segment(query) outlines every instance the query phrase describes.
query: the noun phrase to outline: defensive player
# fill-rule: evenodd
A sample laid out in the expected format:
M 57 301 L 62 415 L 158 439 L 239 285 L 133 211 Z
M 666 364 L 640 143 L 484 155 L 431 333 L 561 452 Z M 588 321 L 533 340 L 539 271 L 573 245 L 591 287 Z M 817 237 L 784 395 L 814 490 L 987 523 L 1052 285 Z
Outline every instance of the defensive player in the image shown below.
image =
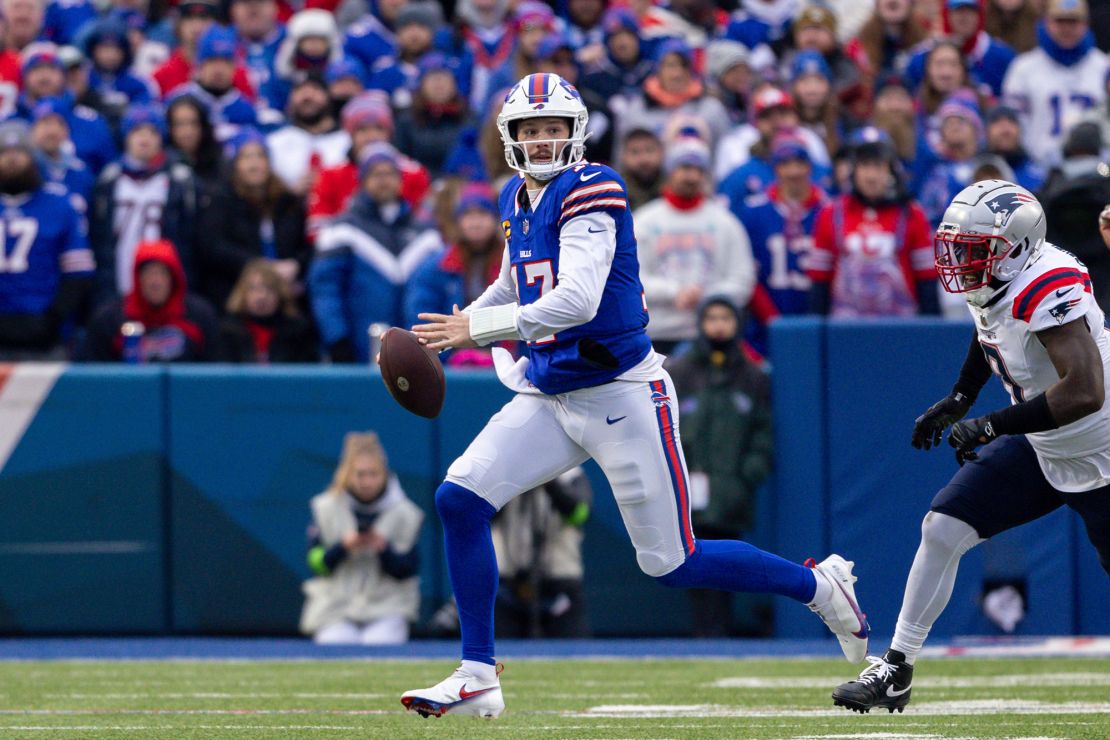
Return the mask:
M 489 523 L 496 511 L 521 492 L 537 486 L 593 457 L 607 475 L 642 570 L 667 586 L 778 593 L 809 605 L 838 637 L 849 660 L 863 660 L 869 628 L 854 596 L 852 565 L 836 554 L 806 568 L 739 541 L 696 540 L 691 529 L 687 476 L 679 438 L 678 405 L 670 378 L 644 332 L 648 319 L 639 276 L 632 220 L 623 181 L 610 167 L 582 162 L 588 115 L 576 89 L 554 74 L 533 74 L 512 87 L 497 121 L 509 165 L 522 175 L 506 184 L 498 204 L 508 243 L 498 280 L 463 313 L 422 315 L 414 331 L 430 348 L 463 348 L 516 339 L 528 341 L 527 357 L 514 364 L 504 350 L 494 350 L 499 377 L 518 393 L 490 422 L 449 470 L 435 497 L 444 528 L 449 573 L 459 610 L 462 636 L 462 666 L 438 685 L 404 693 L 402 704 L 426 716 L 450 712 L 495 717 L 505 708 L 494 657 L 492 619 L 498 576 Z
M 999 533 L 1041 517 L 1066 504 L 1080 514 L 1105 570 L 1110 574 L 1110 408 L 1104 391 L 1110 375 L 1110 335 L 1104 327 L 1104 316 L 1093 297 L 1088 270 L 1073 255 L 1045 242 L 1046 226 L 1043 207 L 1028 190 L 1004 180 L 986 180 L 965 188 L 951 202 L 935 235 L 936 266 L 945 290 L 964 296 L 977 328 L 953 391 L 915 420 L 912 445 L 926 449 L 939 445 L 944 428 L 952 425 L 948 438 L 961 467 L 948 485 L 936 495 L 922 525 L 922 539 L 911 568 L 891 647 L 882 658 L 874 658 L 858 678 L 833 690 L 834 703 L 863 713 L 876 706 L 901 711 L 909 703 L 914 662 L 930 630 L 950 598 L 960 557 L 975 545 Z M 1013 405 L 982 417 L 961 422 L 993 370 L 1011 397 Z

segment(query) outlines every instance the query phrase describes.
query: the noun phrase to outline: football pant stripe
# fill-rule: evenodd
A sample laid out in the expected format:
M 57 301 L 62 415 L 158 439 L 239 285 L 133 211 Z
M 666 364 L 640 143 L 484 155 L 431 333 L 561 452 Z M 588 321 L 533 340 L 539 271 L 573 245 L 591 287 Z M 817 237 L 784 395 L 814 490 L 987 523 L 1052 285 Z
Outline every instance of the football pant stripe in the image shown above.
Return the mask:
M 680 534 L 686 556 L 692 555 L 695 550 L 695 542 L 690 519 L 689 501 L 686 477 L 674 435 L 674 428 L 669 405 L 662 403 L 656 405 L 656 412 L 663 448 L 673 487 L 678 511 Z M 664 380 L 650 382 L 651 390 L 666 396 L 667 392 Z

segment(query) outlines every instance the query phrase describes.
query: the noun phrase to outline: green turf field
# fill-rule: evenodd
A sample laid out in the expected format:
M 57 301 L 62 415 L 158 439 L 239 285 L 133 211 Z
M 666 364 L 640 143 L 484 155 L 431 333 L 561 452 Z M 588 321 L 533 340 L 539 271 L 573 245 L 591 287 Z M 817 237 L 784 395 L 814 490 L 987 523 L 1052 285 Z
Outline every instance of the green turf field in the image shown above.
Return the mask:
M 403 690 L 435 683 L 454 666 L 447 662 L 351 661 L 321 662 L 0 662 L 0 737 L 129 737 L 206 738 L 241 737 L 480 738 L 884 738 L 901 737 L 1110 738 L 1110 662 L 1085 659 L 945 659 L 920 662 L 910 705 L 905 714 L 856 715 L 831 706 L 828 693 L 836 683 L 853 675 L 851 665 L 833 660 L 682 660 L 514 661 L 501 677 L 508 709 L 500 719 L 492 722 L 466 717 L 423 718 L 403 712 L 397 698 Z

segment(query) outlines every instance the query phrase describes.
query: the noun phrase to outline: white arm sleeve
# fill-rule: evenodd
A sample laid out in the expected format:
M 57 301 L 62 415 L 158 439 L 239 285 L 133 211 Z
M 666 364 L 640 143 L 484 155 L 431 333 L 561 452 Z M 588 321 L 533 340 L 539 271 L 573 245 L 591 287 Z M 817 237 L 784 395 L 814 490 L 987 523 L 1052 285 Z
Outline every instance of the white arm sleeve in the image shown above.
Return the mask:
M 559 269 L 555 287 L 534 302 L 523 306 L 497 306 L 483 304 L 493 286 L 470 307 L 471 337 L 480 344 L 507 339 L 535 340 L 588 322 L 596 315 L 616 249 L 616 224 L 612 217 L 601 211 L 572 218 L 560 230 Z

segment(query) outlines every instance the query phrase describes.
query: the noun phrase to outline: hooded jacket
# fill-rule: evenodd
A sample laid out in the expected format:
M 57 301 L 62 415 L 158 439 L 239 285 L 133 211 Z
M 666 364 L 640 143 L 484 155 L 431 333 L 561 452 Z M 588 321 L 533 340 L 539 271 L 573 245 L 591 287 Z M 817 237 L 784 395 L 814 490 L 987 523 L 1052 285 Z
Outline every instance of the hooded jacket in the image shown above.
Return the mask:
M 666 365 L 680 400 L 683 450 L 692 483 L 691 488 L 696 492 L 695 479 L 703 475 L 708 488 L 708 500 L 703 502 L 692 496 L 693 524 L 703 537 L 735 537 L 753 525 L 756 491 L 772 470 L 773 444 L 769 380 L 766 374 L 748 361 L 740 345 L 742 314 L 730 300 L 712 296 L 701 305 L 698 315 L 699 335 L 688 352 L 669 360 Z M 710 305 L 726 305 L 737 317 L 738 335 L 719 349 L 701 331 L 702 319 Z
M 139 352 L 141 362 L 193 362 L 211 359 L 218 332 L 215 313 L 205 300 L 188 292 L 188 284 L 182 264 L 172 243 L 163 239 L 141 243 L 137 249 L 133 275 L 134 289 L 121 300 L 115 300 L 102 306 L 90 323 L 86 345 L 78 357 L 88 361 L 119 361 L 122 357 L 123 344 L 122 327 L 126 322 L 139 322 L 144 326 Z M 160 262 L 168 268 L 173 278 L 173 285 L 169 298 L 162 306 L 152 306 L 141 293 L 139 278 L 142 266 L 150 262 Z

